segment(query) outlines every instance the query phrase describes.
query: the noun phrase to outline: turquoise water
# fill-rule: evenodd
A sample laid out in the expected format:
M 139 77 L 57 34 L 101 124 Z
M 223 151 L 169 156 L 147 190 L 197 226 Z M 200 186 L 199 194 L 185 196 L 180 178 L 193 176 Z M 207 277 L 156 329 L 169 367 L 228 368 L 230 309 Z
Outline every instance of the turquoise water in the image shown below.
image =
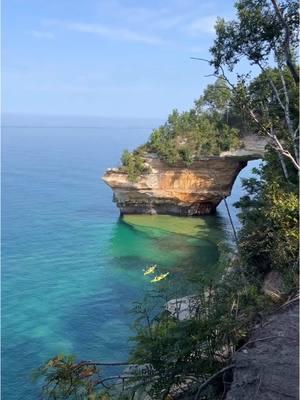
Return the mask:
M 148 278 L 143 275 L 143 268 L 152 263 L 156 263 L 174 277 L 180 275 L 183 279 L 193 268 L 208 274 L 212 272 L 218 257 L 217 243 L 229 235 L 228 222 L 222 206 L 216 216 L 184 222 L 180 233 L 180 221 L 169 219 L 125 222 L 119 219 L 118 211 L 112 201 L 112 192 L 100 179 L 106 168 L 116 165 L 123 147 L 131 148 L 143 142 L 157 122 L 132 123 L 116 121 L 105 121 L 101 127 L 94 127 L 92 122 L 89 127 L 41 127 L 40 123 L 33 127 L 23 126 L 3 128 L 2 206 L 2 395 L 5 400 L 26 400 L 38 398 L 39 388 L 31 382 L 31 372 L 42 362 L 60 352 L 76 354 L 80 359 L 93 359 L 105 361 L 127 359 L 129 348 L 130 325 L 133 317 L 128 313 L 134 301 L 142 298 L 151 285 Z M 237 181 L 233 193 L 236 198 L 240 195 L 240 185 Z M 242 173 L 249 174 L 249 168 Z

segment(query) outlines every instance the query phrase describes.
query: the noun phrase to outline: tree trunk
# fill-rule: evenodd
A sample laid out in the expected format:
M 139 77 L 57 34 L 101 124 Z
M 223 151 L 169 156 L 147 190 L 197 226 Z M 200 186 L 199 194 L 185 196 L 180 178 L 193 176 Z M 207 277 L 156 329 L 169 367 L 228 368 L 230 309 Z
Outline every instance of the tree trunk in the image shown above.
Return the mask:
M 285 177 L 287 181 L 289 180 L 289 176 L 288 172 L 284 158 L 280 152 L 277 152 L 279 160 L 280 160 L 281 166 Z

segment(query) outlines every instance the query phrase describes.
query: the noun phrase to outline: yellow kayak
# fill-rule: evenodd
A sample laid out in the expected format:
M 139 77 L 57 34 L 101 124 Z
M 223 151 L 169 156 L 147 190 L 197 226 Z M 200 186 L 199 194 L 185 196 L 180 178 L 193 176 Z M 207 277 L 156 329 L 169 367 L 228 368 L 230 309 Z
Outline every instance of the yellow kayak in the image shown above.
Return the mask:
M 148 275 L 154 273 L 156 269 L 157 265 L 150 265 L 148 269 L 144 271 L 144 275 Z
M 169 272 L 167 272 L 167 273 L 156 276 L 156 277 L 149 282 L 153 283 L 158 282 L 166 278 L 169 274 Z

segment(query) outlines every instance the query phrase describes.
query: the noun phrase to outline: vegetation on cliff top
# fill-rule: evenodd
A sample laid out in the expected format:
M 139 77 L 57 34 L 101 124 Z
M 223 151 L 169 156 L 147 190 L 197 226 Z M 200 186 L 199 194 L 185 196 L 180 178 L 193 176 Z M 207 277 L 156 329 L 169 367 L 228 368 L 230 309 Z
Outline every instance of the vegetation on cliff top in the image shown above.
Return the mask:
M 216 156 L 225 151 L 238 148 L 240 145 L 240 130 L 234 124 L 236 117 L 233 113 L 234 107 L 230 90 L 224 79 L 220 78 L 213 84 L 208 86 L 201 97 L 195 101 L 195 105 L 191 110 L 180 113 L 176 109 L 170 114 L 166 123 L 153 131 L 147 143 L 130 153 L 126 149 L 121 157 L 122 165 L 122 170 L 128 174 L 129 180 L 135 181 L 139 175 L 148 171 L 147 167 L 143 166 L 143 157 L 148 153 L 155 153 L 163 160 L 171 165 L 182 162 L 188 167 L 196 160 L 204 156 Z
M 182 161 L 189 166 L 194 160 L 204 156 L 218 155 L 222 152 L 239 147 L 239 132 L 230 122 L 230 109 L 231 93 L 225 81 L 220 77 L 214 84 L 208 86 L 201 97 L 195 101 L 195 106 L 190 111 L 179 113 L 176 109 L 170 114 L 166 123 L 152 132 L 150 139 L 146 145 L 148 151 L 157 153 L 164 160 L 171 164 Z
M 122 164 L 122 171 L 126 172 L 128 174 L 128 178 L 131 182 L 135 182 L 137 179 L 141 174 L 149 172 L 149 167 L 145 164 L 145 160 L 144 160 L 142 151 L 140 150 L 136 150 L 133 152 L 129 152 L 128 150 L 124 150 L 124 151 L 121 158 Z

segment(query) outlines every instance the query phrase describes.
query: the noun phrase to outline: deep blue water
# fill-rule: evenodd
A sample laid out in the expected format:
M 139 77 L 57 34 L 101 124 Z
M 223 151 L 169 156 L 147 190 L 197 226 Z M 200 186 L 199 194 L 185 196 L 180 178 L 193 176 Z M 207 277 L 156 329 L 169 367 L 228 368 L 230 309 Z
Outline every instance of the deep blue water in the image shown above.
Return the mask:
M 153 229 L 139 230 L 121 221 L 110 190 L 100 179 L 106 168 L 117 165 L 122 151 L 126 147 L 130 149 L 144 141 L 158 121 L 135 121 L 105 120 L 101 123 L 82 121 L 87 127 L 77 121 L 69 123 L 69 127 L 59 128 L 56 120 L 45 124 L 42 118 L 33 128 L 26 124 L 2 128 L 2 353 L 2 398 L 6 400 L 26 400 L 38 398 L 39 388 L 31 382 L 31 372 L 45 360 L 60 352 L 76 354 L 80 359 L 123 360 L 127 358 L 129 347 L 127 339 L 131 334 L 130 325 L 133 317 L 129 312 L 133 301 L 142 298 L 150 285 L 142 271 L 144 267 L 153 262 L 159 263 L 160 267 L 185 275 L 185 265 L 197 264 L 197 268 L 212 269 L 217 259 L 217 241 L 229 235 L 228 220 L 222 204 L 217 215 L 203 220 L 201 224 L 205 236 L 191 237 Z M 234 187 L 231 202 L 239 197 L 241 192 L 239 178 Z M 247 167 L 241 174 L 246 177 L 252 167 Z

